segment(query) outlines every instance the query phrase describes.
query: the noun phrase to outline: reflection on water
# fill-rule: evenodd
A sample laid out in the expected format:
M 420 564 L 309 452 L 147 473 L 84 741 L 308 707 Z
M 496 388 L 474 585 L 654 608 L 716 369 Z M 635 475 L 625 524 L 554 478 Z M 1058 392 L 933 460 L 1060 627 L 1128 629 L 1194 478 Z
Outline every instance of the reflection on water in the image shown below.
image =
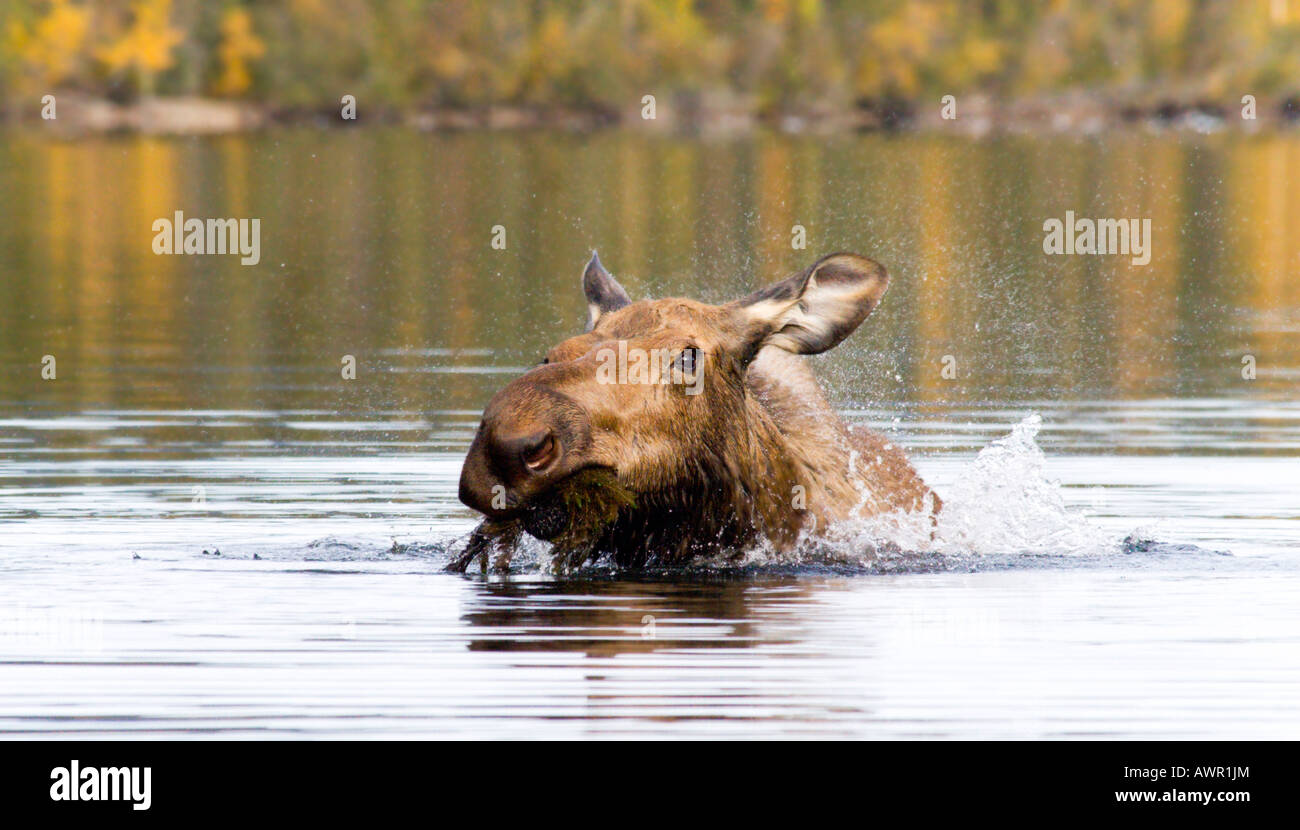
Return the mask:
M 0 143 L 0 734 L 303 736 L 459 736 L 1300 737 L 1300 694 L 1296 466 L 1300 450 L 1300 289 L 1292 277 L 1300 263 L 1300 138 L 1279 136 L 944 139 L 925 135 L 695 142 L 619 134 L 431 135 L 401 130 L 287 131 L 209 139 L 92 138 L 68 144 L 10 132 Z M 996 550 L 925 573 L 855 576 L 811 568 L 678 578 L 443 575 L 446 546 L 474 522 L 455 497 L 460 462 L 488 395 L 582 322 L 577 272 L 593 246 L 635 296 L 682 294 L 724 301 L 834 249 L 860 250 L 888 264 L 897 281 L 864 330 L 817 363 L 845 417 L 891 432 L 942 494 L 957 486 L 978 451 L 1035 410 L 1044 416 L 1038 442 L 1067 505 L 1116 541 L 1134 532 L 1199 548 L 1067 556 Z M 1041 223 L 1068 210 L 1090 217 L 1150 217 L 1155 251 L 1144 269 L 1121 257 L 1044 257 Z M 152 221 L 179 210 L 196 217 L 261 218 L 262 261 L 152 255 Z M 790 251 L 792 225 L 808 228 L 809 250 Z M 496 224 L 507 228 L 507 250 L 489 246 Z M 57 379 L 40 378 L 45 355 L 57 358 Z M 341 376 L 344 355 L 357 358 L 356 380 Z M 1258 378 L 1242 378 L 1244 355 L 1256 359 Z
M 1300 380 L 1300 285 L 1291 278 L 1300 262 L 1300 137 L 1282 136 L 946 139 L 937 137 L 765 138 L 738 142 L 682 142 L 618 134 L 432 135 L 408 131 L 300 131 L 206 139 L 99 138 L 54 144 L 27 133 L 5 135 L 0 159 L 0 370 L 6 407 L 42 413 L 94 408 L 295 409 L 477 409 L 502 372 L 528 365 L 581 320 L 578 271 L 593 246 L 636 296 L 682 294 L 723 301 L 795 269 L 826 250 L 851 249 L 881 259 L 896 277 L 885 304 L 864 331 L 824 360 L 843 399 L 950 403 L 1027 399 L 1284 395 Z M 1087 217 L 1150 217 L 1155 251 L 1149 266 L 1133 267 L 1125 256 L 1044 256 L 1042 224 L 1068 210 Z M 244 268 L 235 257 L 154 255 L 151 223 L 179 209 L 192 217 L 260 217 L 263 262 Z M 50 353 L 59 360 L 60 382 L 39 384 L 40 359 Z M 356 381 L 342 381 L 339 361 L 349 353 L 359 360 Z M 808 251 L 791 251 L 791 226 L 808 228 Z M 1258 379 L 1240 378 L 1245 353 L 1258 359 Z M 508 249 L 493 250 L 491 228 L 505 226 Z M 943 355 L 955 357 L 958 378 L 942 378 Z
M 758 599 L 770 602 L 775 596 L 792 605 L 811 596 L 811 589 L 792 578 L 779 581 L 699 579 L 683 583 L 667 580 L 655 582 L 601 580 L 530 582 L 508 581 L 486 583 L 482 594 L 462 619 L 466 624 L 484 629 L 483 636 L 469 640 L 471 650 L 496 651 L 574 651 L 596 658 L 670 650 L 712 648 L 743 649 L 768 640 L 760 637 L 751 606 Z
M 25 603 L 5 613 L 0 675 L 0 735 L 297 737 L 699 737 L 704 736 L 1273 738 L 1300 735 L 1300 668 L 1293 659 L 1300 632 L 1291 597 L 1300 586 L 1296 569 L 1193 558 L 1191 562 L 872 577 L 797 576 L 717 582 L 592 581 L 554 584 L 539 576 L 488 581 L 443 575 L 410 560 L 339 564 L 197 560 L 179 564 L 130 561 L 79 573 L 76 602 L 55 587 L 70 574 L 20 574 Z

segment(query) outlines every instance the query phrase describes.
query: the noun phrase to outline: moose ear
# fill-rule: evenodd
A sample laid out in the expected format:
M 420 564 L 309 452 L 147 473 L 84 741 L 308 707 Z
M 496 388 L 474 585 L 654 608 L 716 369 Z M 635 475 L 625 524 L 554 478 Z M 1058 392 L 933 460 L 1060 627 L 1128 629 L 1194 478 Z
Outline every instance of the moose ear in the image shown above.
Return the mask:
M 854 331 L 879 303 L 888 286 L 888 276 L 885 268 L 873 260 L 851 253 L 835 253 L 822 258 L 803 272 L 768 287 L 732 304 L 749 322 L 753 352 L 766 345 L 773 345 L 796 354 L 816 354 L 832 348 Z
M 601 316 L 631 304 L 629 297 L 613 276 L 604 269 L 595 251 L 585 269 L 583 276 L 583 287 L 588 306 L 588 316 L 585 331 L 591 331 Z

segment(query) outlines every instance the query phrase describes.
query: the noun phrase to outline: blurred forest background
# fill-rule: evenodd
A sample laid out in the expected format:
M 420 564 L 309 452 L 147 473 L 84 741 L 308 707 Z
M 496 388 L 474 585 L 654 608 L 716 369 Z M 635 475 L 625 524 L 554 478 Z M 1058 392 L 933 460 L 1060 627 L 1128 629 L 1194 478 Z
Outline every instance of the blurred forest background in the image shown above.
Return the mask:
M 994 100 L 1018 100 L 1080 91 L 1132 107 L 1156 107 L 1177 102 L 1235 109 L 1244 93 L 1293 109 L 1300 96 L 1300 0 L 636 0 L 497 0 L 6 0 L 0 7 L 0 109 L 30 118 L 43 94 L 64 91 L 126 104 L 154 96 L 190 96 L 245 102 L 275 115 L 338 111 L 341 94 L 354 94 L 368 115 L 507 107 L 538 110 L 561 108 L 624 119 L 639 111 L 643 94 L 739 111 L 758 117 L 935 103 L 943 95 L 979 94 Z

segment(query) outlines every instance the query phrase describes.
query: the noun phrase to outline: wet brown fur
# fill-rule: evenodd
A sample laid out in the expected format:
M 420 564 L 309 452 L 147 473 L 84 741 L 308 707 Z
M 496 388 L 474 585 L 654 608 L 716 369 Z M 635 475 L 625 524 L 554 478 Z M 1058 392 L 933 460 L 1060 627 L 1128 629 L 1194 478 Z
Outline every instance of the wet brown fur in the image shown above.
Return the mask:
M 565 340 L 548 351 L 546 362 L 506 386 L 488 405 L 462 480 L 462 500 L 497 480 L 508 483 L 509 503 L 483 526 L 491 530 L 479 544 L 509 549 L 518 533 L 517 512 L 542 499 L 572 496 L 564 492 L 583 470 L 605 469 L 632 498 L 606 511 L 611 518 L 556 546 L 557 567 L 576 567 L 604 553 L 620 567 L 676 567 L 702 555 L 738 553 L 764 538 L 780 551 L 790 550 L 804 531 L 820 532 L 842 519 L 899 510 L 937 512 L 940 504 L 899 448 L 872 430 L 848 427 L 829 405 L 804 358 L 764 341 L 772 333 L 746 315 L 755 302 L 794 302 L 786 282 L 739 302 L 717 307 L 686 299 L 645 300 L 602 313 L 591 331 Z M 699 348 L 702 390 L 690 396 L 684 384 L 596 383 L 595 376 L 599 347 L 617 348 L 619 340 L 641 350 Z M 563 458 L 543 480 L 534 481 L 480 444 L 489 428 L 498 437 L 551 429 L 564 448 Z M 878 287 L 860 317 L 845 324 L 850 332 L 880 299 L 886 279 L 881 267 Z M 571 510 L 568 536 L 575 535 Z

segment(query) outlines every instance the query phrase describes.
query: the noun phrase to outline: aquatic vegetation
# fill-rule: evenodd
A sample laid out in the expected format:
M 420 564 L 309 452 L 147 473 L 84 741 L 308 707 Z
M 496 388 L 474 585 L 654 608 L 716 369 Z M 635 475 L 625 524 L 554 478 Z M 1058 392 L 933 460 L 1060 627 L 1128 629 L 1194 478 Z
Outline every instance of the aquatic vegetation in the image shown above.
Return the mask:
M 596 545 L 601 535 L 616 519 L 620 510 L 635 506 L 637 497 L 630 489 L 620 482 L 613 471 L 600 467 L 580 471 L 559 488 L 557 495 L 563 514 L 568 518 L 563 530 L 553 541 L 552 562 L 557 571 L 566 571 L 582 567 L 596 552 Z
M 622 509 L 636 506 L 636 495 L 620 481 L 614 472 L 605 468 L 588 468 L 578 472 L 560 484 L 547 504 L 537 507 L 532 517 L 501 522 L 486 519 L 471 535 L 464 549 L 449 565 L 449 570 L 464 571 L 477 559 L 482 570 L 487 570 L 490 562 L 492 570 L 500 572 L 508 570 L 521 532 L 529 523 L 541 535 L 550 537 L 552 547 L 550 555 L 553 570 L 560 573 L 574 570 L 588 563 L 597 551 L 596 546 L 602 535 L 613 523 Z M 549 525 L 549 530 L 539 530 L 538 523 Z

